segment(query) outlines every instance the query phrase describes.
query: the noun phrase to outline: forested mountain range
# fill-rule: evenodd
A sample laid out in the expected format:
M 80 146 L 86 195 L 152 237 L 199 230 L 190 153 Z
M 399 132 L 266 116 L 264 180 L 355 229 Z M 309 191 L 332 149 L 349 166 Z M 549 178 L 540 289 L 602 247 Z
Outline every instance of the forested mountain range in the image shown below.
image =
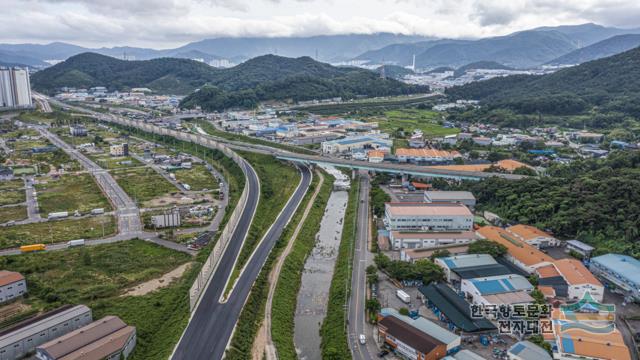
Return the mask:
M 549 62 L 548 65 L 571 65 L 578 64 L 618 54 L 636 47 L 640 46 L 640 34 L 626 34 L 614 36 L 596 43 L 573 51 Z
M 200 106 L 209 110 L 220 110 L 228 107 L 241 106 L 251 107 L 263 100 L 305 100 L 335 97 L 380 96 L 427 92 L 429 87 L 408 85 L 392 79 L 381 79 L 379 73 L 362 69 L 333 66 L 305 57 L 295 59 L 272 55 L 260 56 L 228 69 L 217 69 L 196 61 L 184 59 L 164 58 L 141 61 L 125 61 L 94 53 L 84 53 L 70 58 L 66 61 L 36 73 L 32 77 L 33 89 L 50 94 L 62 87 L 88 88 L 102 85 L 111 90 L 127 90 L 134 87 L 147 87 L 159 93 L 186 94 L 201 88 L 185 99 L 183 105 L 187 107 Z
M 640 29 L 622 29 L 602 26 L 594 24 L 579 25 L 551 27 L 543 27 L 514 33 L 509 35 L 473 40 L 462 40 L 444 39 L 404 44 L 395 44 L 379 49 L 369 51 L 358 56 L 354 59 L 378 64 L 385 63 L 406 66 L 412 63 L 414 54 L 416 57 L 416 68 L 427 69 L 440 66 L 459 67 L 471 62 L 484 61 L 491 61 L 515 68 L 527 68 L 542 65 L 581 48 L 618 35 L 627 34 L 640 34 Z
M 640 118 L 640 48 L 636 48 L 620 54 L 564 69 L 551 74 L 539 76 L 529 75 L 518 75 L 492 79 L 451 88 L 445 92 L 453 99 L 474 99 L 494 108 L 508 108 L 520 113 L 531 114 L 539 113 L 546 114 L 564 115 L 584 113 L 596 108 L 601 112 L 619 112 Z
M 348 60 L 366 51 L 383 47 L 392 44 L 398 44 L 428 40 L 430 37 L 385 33 L 374 34 L 354 34 L 299 37 L 227 37 L 207 39 L 190 43 L 176 48 L 160 50 L 146 48 L 123 46 L 95 48 L 89 48 L 61 42 L 56 42 L 48 44 L 0 44 L 0 61 L 12 62 L 16 61 L 8 61 L 9 57 L 22 56 L 25 60 L 22 64 L 30 66 L 45 66 L 44 60 L 65 60 L 72 56 L 87 52 L 91 52 L 129 60 L 146 60 L 164 57 L 170 57 L 194 59 L 198 58 L 208 62 L 214 59 L 227 59 L 235 63 L 266 54 L 277 54 L 288 57 L 310 56 L 326 62 L 336 62 Z

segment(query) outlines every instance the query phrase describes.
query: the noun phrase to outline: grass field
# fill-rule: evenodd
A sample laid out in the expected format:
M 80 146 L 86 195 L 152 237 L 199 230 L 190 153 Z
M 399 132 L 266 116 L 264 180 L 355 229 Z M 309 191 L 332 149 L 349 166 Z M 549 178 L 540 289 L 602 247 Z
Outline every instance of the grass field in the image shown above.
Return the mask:
M 129 156 L 119 157 L 112 157 L 108 154 L 103 154 L 99 155 L 93 155 L 89 156 L 96 164 L 105 169 L 118 169 L 135 167 L 144 165 L 141 162 L 134 158 Z
M 119 169 L 111 172 L 118 183 L 129 196 L 139 202 L 143 202 L 178 191 L 175 187 L 160 175 L 152 169 L 147 167 L 140 168 Z
M 117 315 L 130 325 L 136 326 L 138 340 L 131 359 L 154 359 L 167 358 L 171 350 L 171 346 L 176 342 L 188 317 L 188 290 L 192 280 L 199 267 L 194 266 L 181 278 L 170 285 L 143 296 L 120 296 L 128 289 L 142 282 L 158 277 L 187 262 L 192 260 L 191 256 L 139 240 L 133 240 L 124 242 L 74 249 L 62 252 L 53 252 L 1 258 L 0 263 L 3 269 L 22 272 L 26 276 L 29 288 L 29 296 L 27 302 L 40 309 L 50 309 L 62 304 L 84 304 L 92 308 L 94 320 L 107 315 Z
M 0 181 L 0 206 L 4 205 L 15 204 L 23 202 L 26 200 L 26 196 L 24 188 L 24 182 L 20 179 L 14 179 L 16 180 L 4 181 Z
M 72 212 L 78 210 L 82 213 L 87 213 L 91 210 L 97 208 L 104 208 L 106 212 L 111 210 L 111 206 L 99 187 L 91 175 L 85 174 L 62 175 L 58 180 L 50 180 L 45 184 L 37 184 L 36 189 L 38 196 L 38 200 L 40 213 L 44 216 L 51 212 L 66 211 Z
M 116 232 L 116 224 L 113 216 L 98 216 L 79 219 L 70 219 L 37 223 L 12 226 L 4 228 L 0 231 L 0 249 L 11 248 L 29 244 L 43 243 L 48 244 L 76 239 L 89 239 L 103 237 L 103 224 L 104 226 L 104 235 L 108 236 Z
M 0 224 L 5 223 L 11 221 L 16 221 L 25 219 L 28 217 L 27 212 L 26 206 L 19 205 L 21 206 L 0 207 Z
M 389 133 L 393 133 L 400 128 L 409 133 L 414 130 L 421 129 L 426 137 L 441 136 L 453 134 L 457 134 L 460 129 L 450 128 L 446 128 L 438 124 L 441 114 L 431 110 L 409 109 L 402 109 L 400 110 L 392 110 L 384 112 L 384 117 L 375 119 L 379 124 L 379 128 L 384 131 Z
M 210 190 L 219 189 L 218 182 L 211 174 L 206 168 L 205 165 L 195 165 L 190 169 L 180 169 L 175 171 L 176 180 L 189 185 L 193 191 L 198 191 L 206 189 Z

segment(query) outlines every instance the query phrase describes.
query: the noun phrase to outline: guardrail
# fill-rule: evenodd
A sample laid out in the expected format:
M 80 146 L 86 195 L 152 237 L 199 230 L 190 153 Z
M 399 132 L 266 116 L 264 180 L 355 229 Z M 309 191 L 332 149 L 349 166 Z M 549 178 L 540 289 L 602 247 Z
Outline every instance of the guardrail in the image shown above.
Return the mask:
M 247 178 L 243 190 L 236 206 L 210 254 L 189 291 L 190 301 L 190 311 L 193 312 L 200 298 L 219 262 L 231 239 L 232 233 L 236 228 L 246 204 L 249 191 L 249 182 Z M 180 140 L 192 142 L 209 148 L 221 151 L 239 165 L 246 177 L 247 172 L 245 160 L 232 150 L 223 144 L 205 136 L 185 133 L 145 123 L 141 121 L 123 119 L 115 117 L 101 117 L 102 120 L 113 122 L 121 125 L 138 128 L 143 131 L 152 133 L 163 136 L 170 136 Z

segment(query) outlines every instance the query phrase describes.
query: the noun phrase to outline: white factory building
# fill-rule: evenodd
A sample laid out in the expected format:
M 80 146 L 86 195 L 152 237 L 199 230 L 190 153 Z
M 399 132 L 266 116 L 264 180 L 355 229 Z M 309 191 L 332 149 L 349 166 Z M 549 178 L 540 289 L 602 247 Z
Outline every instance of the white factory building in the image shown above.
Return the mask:
M 385 216 L 384 221 L 387 228 L 392 231 L 405 231 L 410 230 L 455 232 L 462 231 L 472 231 L 473 227 L 473 214 L 465 205 L 457 203 L 409 203 L 397 202 L 397 203 L 385 203 Z
M 0 108 L 28 108 L 33 106 L 29 76 L 29 74 L 27 70 L 16 68 L 0 68 Z
M 394 250 L 409 249 L 432 248 L 439 248 L 456 245 L 462 245 L 472 243 L 476 238 L 476 234 L 472 231 L 444 232 L 415 232 L 391 231 L 389 237 L 392 246 Z

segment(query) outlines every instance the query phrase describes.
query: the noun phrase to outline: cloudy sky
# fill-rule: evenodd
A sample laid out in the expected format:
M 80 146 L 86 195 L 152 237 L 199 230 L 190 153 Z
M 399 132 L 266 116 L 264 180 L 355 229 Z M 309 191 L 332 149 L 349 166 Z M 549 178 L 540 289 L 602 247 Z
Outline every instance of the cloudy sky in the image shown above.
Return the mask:
M 385 32 L 427 35 L 441 37 L 480 37 L 505 34 L 515 31 L 544 25 L 577 24 L 588 22 L 621 27 L 640 27 L 640 1 L 636 0 L 0 0 L 0 43 L 64 41 L 87 46 L 106 46 L 123 45 L 168 48 L 204 38 L 228 36 L 300 36 L 330 34 Z

